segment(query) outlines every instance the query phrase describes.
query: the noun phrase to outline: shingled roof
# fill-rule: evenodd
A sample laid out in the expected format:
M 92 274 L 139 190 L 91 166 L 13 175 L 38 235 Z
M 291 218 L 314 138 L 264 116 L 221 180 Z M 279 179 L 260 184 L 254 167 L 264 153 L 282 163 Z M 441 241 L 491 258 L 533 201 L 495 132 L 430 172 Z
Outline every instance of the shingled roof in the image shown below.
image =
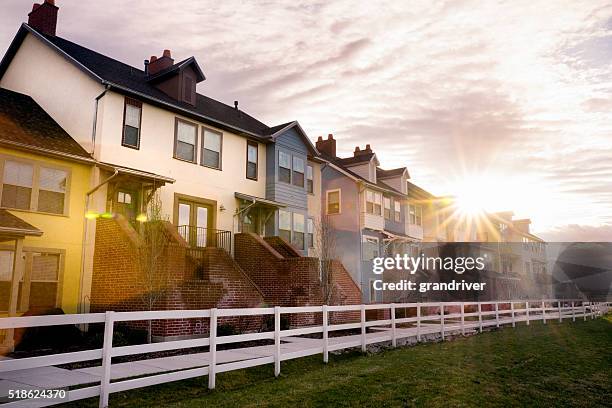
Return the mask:
M 23 236 L 27 235 L 30 236 L 38 236 L 42 235 L 42 231 L 4 209 L 0 209 L 0 234 L 2 235 L 11 234 Z
M 143 99 L 192 117 L 207 123 L 266 141 L 271 129 L 265 124 L 242 111 L 201 94 L 196 94 L 196 106 L 173 99 L 151 83 L 151 77 L 144 71 L 94 51 L 58 36 L 51 36 L 40 33 L 24 22 L 0 64 L 0 79 L 3 75 L 26 35 L 30 33 L 37 37 L 60 53 L 84 72 L 105 85 L 109 86 L 119 92 Z M 174 65 L 173 69 L 191 60 L 189 58 Z
M 71 156 L 75 159 L 94 161 L 89 154 L 29 96 L 5 89 L 0 89 L 0 143 L 17 147 L 38 150 L 43 150 L 50 154 L 55 153 Z

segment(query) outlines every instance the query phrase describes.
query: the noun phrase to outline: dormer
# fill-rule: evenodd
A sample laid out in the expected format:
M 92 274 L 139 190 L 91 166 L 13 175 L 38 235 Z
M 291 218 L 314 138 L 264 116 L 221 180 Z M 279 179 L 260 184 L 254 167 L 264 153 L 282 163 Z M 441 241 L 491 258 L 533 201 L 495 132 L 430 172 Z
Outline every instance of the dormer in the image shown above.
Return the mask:
M 389 170 L 385 170 L 377 167 L 377 179 L 383 182 L 398 191 L 402 192 L 403 194 L 407 194 L 408 180 L 410 177 L 407 168 L 403 167 Z
M 194 106 L 196 105 L 196 84 L 206 79 L 194 56 L 175 64 L 170 51 L 165 49 L 161 57 L 152 56 L 150 60 L 145 60 L 145 71 L 149 77 L 148 82 L 155 86 L 167 95 L 180 102 L 184 102 Z
M 377 158 L 376 154 L 372 151 L 371 147 L 368 143 L 365 148 L 361 150 L 359 146 L 356 147 L 352 157 L 341 159 L 342 164 L 353 172 L 357 174 L 370 182 L 375 184 L 377 181 L 377 177 L 376 170 L 380 163 Z

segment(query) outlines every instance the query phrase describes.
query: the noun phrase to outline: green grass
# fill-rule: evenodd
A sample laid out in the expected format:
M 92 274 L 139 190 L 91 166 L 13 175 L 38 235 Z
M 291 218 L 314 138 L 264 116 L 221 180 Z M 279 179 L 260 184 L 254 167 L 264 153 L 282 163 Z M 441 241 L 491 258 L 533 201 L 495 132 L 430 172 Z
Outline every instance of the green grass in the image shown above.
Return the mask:
M 320 355 L 281 363 L 281 376 L 274 379 L 271 365 L 217 375 L 217 390 L 207 391 L 207 377 L 167 384 L 111 395 L 110 407 L 142 407 L 153 406 L 176 407 L 321 407 L 334 406 L 357 407 L 397 406 L 458 407 L 466 406 L 599 407 L 612 405 L 612 316 L 593 321 L 540 324 L 533 322 L 528 328 L 523 324 L 514 329 L 507 327 L 501 330 L 447 342 L 406 347 L 365 356 L 357 352 L 336 356 L 330 355 L 330 364 L 324 365 Z M 97 406 L 97 398 L 68 406 Z

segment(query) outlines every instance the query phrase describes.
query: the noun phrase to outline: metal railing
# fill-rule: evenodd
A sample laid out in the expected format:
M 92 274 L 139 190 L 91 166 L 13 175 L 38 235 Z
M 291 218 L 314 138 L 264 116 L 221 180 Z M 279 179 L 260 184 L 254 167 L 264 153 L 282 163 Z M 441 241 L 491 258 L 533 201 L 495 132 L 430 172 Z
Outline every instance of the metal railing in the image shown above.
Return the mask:
M 177 227 L 179 235 L 187 242 L 190 248 L 198 249 L 199 248 L 221 248 L 231 254 L 231 242 L 232 236 L 230 231 L 220 230 L 208 228 L 198 227 L 187 225 L 181 225 Z
M 7 408 L 20 407 L 31 402 L 39 407 L 99 396 L 99 407 L 108 407 L 109 394 L 154 385 L 208 375 L 208 388 L 216 388 L 216 374 L 266 364 L 274 364 L 274 376 L 279 376 L 282 361 L 322 353 L 324 363 L 328 362 L 329 352 L 358 346 L 365 352 L 368 344 L 388 342 L 395 348 L 399 339 L 415 338 L 419 342 L 424 337 L 438 336 L 444 341 L 450 334 L 463 335 L 468 330 L 481 333 L 485 327 L 515 326 L 521 321 L 527 325 L 539 319 L 545 324 L 550 320 L 592 319 L 609 311 L 612 306 L 612 302 L 591 303 L 580 300 L 553 300 L 534 300 L 474 302 L 442 302 L 358 305 L 260 308 L 121 312 L 0 318 L 0 329 L 100 323 L 104 324 L 103 348 L 24 358 L 0 360 L 0 372 L 32 369 L 101 359 L 101 374 L 99 384 L 91 385 L 91 380 L 81 388 L 69 388 L 61 401 L 45 400 L 19 400 L 0 405 Z M 209 322 L 209 337 L 125 346 L 113 346 L 112 341 L 115 324 L 122 322 L 207 318 Z M 112 358 L 165 351 L 186 349 L 207 346 L 210 351 L 199 355 L 202 360 L 195 366 L 177 370 L 170 366 L 150 375 L 111 380 Z M 270 331 L 221 336 L 217 336 L 218 318 L 273 315 L 274 329 Z M 274 342 L 269 355 L 254 355 L 251 359 L 218 360 L 219 353 L 240 352 L 241 348 L 224 351 L 218 351 L 218 345 L 257 341 L 266 340 Z M 281 330 L 281 315 L 321 313 L 321 325 Z M 321 339 L 308 338 L 301 349 L 291 348 L 283 352 L 280 339 L 317 333 L 321 333 Z M 346 323 L 329 323 L 335 313 L 359 312 L 360 318 Z M 366 311 L 383 310 L 383 319 L 367 320 Z M 331 331 L 354 330 L 349 335 L 329 337 Z M 156 367 L 160 367 L 160 357 L 154 355 Z M 405 309 L 398 315 L 407 317 L 396 317 L 398 309 Z M 146 363 L 147 359 L 137 360 Z

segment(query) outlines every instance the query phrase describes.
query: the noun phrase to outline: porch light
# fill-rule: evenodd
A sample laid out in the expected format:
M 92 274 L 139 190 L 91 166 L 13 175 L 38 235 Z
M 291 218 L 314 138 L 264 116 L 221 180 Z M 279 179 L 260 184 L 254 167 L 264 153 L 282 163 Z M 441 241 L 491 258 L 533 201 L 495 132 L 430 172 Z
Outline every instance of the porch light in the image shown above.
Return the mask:
M 85 214 L 85 218 L 90 220 L 95 219 L 97 219 L 100 215 L 100 214 L 96 212 L 90 211 Z
M 107 218 L 107 219 L 115 217 L 114 216 L 114 214 L 109 212 L 106 212 L 99 215 L 102 218 Z
M 143 223 L 148 221 L 148 218 L 146 214 L 145 213 L 141 213 L 136 217 L 136 221 Z

